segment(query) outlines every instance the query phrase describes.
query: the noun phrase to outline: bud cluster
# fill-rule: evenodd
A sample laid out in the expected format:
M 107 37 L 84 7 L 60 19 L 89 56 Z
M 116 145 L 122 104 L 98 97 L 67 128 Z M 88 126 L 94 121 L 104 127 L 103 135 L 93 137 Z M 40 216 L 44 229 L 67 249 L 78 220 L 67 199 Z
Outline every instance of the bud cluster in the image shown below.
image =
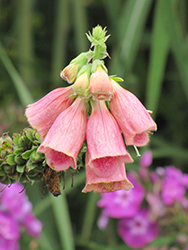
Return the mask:
M 107 68 L 105 67 L 103 59 L 108 56 L 106 45 L 105 43 L 109 36 L 110 35 L 106 36 L 106 30 L 101 28 L 103 27 L 99 26 L 94 28 L 92 33 L 86 34 L 87 38 L 91 43 L 91 48 L 94 49 L 87 52 L 82 53 L 72 60 L 68 66 L 64 68 L 60 75 L 60 76 L 70 84 L 73 83 L 72 87 L 74 91 L 73 95 L 88 98 L 92 97 L 94 101 L 95 100 L 105 100 L 109 101 L 113 95 L 113 91 L 110 79 L 107 73 Z
M 48 176 L 53 177 L 53 179 L 56 179 L 56 187 L 60 178 L 62 179 L 63 172 L 57 173 L 49 168 L 46 163 L 45 156 L 43 153 L 37 152 L 37 150 L 41 142 L 39 134 L 35 130 L 30 128 L 25 128 L 21 134 L 17 133 L 13 134 L 13 139 L 5 132 L 0 139 L 0 183 L 8 185 L 16 182 L 25 183 L 37 181 L 41 180 L 41 181 L 45 180 L 48 188 L 51 193 L 55 196 L 59 195 L 56 190 L 52 187 L 53 183 L 49 180 Z

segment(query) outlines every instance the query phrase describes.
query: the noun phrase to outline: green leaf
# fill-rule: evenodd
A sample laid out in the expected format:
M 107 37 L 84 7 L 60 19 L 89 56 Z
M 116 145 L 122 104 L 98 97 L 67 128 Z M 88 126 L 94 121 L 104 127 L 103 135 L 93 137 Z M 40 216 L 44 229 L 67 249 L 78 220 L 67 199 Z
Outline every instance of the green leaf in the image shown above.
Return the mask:
M 24 134 L 25 133 L 27 138 L 28 138 L 32 143 L 34 139 L 33 134 L 33 129 L 29 128 L 28 128 L 24 130 Z
M 21 137 L 21 135 L 17 133 L 14 133 L 13 136 L 13 143 L 17 146 L 19 146 L 19 141 Z
M 37 150 L 38 147 L 35 147 L 31 149 L 26 151 L 23 153 L 22 154 L 22 158 L 25 159 L 29 159 L 31 155 L 32 152 Z
M 15 155 L 13 154 L 11 154 L 7 156 L 6 159 L 7 164 L 11 165 L 15 165 Z
M 25 169 L 25 165 L 17 165 L 16 167 L 16 171 L 20 173 L 23 173 Z

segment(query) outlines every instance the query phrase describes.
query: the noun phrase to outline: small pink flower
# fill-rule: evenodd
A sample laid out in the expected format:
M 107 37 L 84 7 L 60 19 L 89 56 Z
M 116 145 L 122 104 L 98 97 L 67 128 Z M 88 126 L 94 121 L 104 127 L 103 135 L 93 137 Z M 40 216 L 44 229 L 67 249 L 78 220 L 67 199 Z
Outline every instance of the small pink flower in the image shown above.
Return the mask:
M 143 187 L 136 179 L 133 173 L 133 172 L 129 174 L 128 173 L 128 178 L 134 186 L 135 187 L 128 191 L 123 190 L 119 190 L 115 192 L 109 193 L 105 193 L 101 194 L 101 198 L 98 203 L 98 206 L 103 209 L 103 210 L 107 216 L 114 218 L 126 218 L 135 216 L 139 210 L 145 194 L 145 191 Z
M 127 245 L 133 248 L 141 248 L 143 247 L 154 240 L 158 235 L 158 225 L 157 223 L 150 220 L 149 215 L 149 210 L 145 209 L 141 209 L 134 217 L 129 218 L 125 218 L 119 221 L 118 228 L 118 232 Z
M 137 98 L 137 97 L 130 92 L 124 89 L 117 83 L 112 79 L 111 82 L 115 92 L 113 97 L 111 101 L 109 102 L 111 111 L 113 115 L 116 119 L 120 127 L 125 138 L 126 144 L 128 145 L 143 146 L 147 144 L 149 140 L 148 132 L 151 130 L 156 130 L 157 127 L 155 123 L 152 119 L 148 112 L 142 104 Z
M 85 99 L 77 98 L 73 104 L 59 115 L 51 127 L 44 140 L 38 149 L 38 151 L 46 154 L 47 164 L 52 168 L 57 171 L 65 170 L 69 168 L 70 166 L 75 169 L 76 167 L 76 159 L 79 152 L 85 139 L 86 124 L 87 120 Z
M 38 101 L 32 104 L 28 105 L 28 107 L 26 110 L 26 116 L 30 124 L 31 124 L 33 128 L 37 129 L 37 130 L 40 135 L 41 140 L 43 140 L 52 125 L 57 117 L 61 113 L 72 104 L 75 98 L 76 97 L 71 97 L 69 96 L 73 93 L 72 87 L 67 87 L 65 88 L 58 88 L 52 91 Z
M 95 72 L 91 74 L 90 81 L 90 92 L 93 98 L 93 100 L 105 100 L 110 101 L 113 95 L 113 90 L 112 86 L 111 81 L 108 75 L 105 71 L 105 70 L 100 66 L 99 65 Z

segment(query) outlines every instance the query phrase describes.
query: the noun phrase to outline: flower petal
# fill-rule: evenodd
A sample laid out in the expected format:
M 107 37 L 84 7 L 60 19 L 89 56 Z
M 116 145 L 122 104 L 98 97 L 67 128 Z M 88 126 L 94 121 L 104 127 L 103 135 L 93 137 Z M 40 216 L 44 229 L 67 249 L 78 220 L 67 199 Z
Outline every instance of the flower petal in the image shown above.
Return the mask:
M 28 105 L 28 107 L 25 114 L 28 119 L 29 122 L 33 128 L 37 129 L 39 134 L 40 134 L 41 140 L 43 140 L 48 131 L 59 114 L 62 112 L 72 104 L 75 98 L 76 97 L 71 97 L 69 96 L 73 93 L 72 87 L 68 87 L 64 88 L 59 88 L 52 91 L 38 101 L 32 104 Z
M 97 192 L 103 193 L 104 192 L 112 192 L 123 189 L 128 190 L 134 186 L 129 182 L 129 181 L 126 176 L 125 168 L 124 163 L 122 163 L 117 166 L 110 166 L 113 170 L 111 175 L 109 175 L 109 170 L 107 167 L 105 170 L 103 169 L 101 176 L 95 172 L 94 168 L 91 168 L 89 164 L 88 166 L 88 161 L 89 157 L 87 151 L 86 158 L 86 185 L 82 191 L 84 193 L 92 191 Z M 106 176 L 105 174 L 106 171 Z
M 46 154 L 47 162 L 49 166 L 57 171 L 68 169 L 70 165 L 74 170 L 76 167 L 76 159 L 79 152 L 85 139 L 85 134 L 87 118 L 86 111 L 86 104 L 84 99 L 77 98 L 73 104 L 59 115 L 51 127 L 45 138 L 43 142 L 39 148 L 38 151 Z
M 115 92 L 113 98 L 109 103 L 111 112 L 117 121 L 120 127 L 125 138 L 126 144 L 129 145 L 143 146 L 147 144 L 149 140 L 148 131 L 158 129 L 155 123 L 145 108 L 135 95 L 128 91 L 122 88 L 119 84 L 112 80 L 112 84 L 114 88 Z

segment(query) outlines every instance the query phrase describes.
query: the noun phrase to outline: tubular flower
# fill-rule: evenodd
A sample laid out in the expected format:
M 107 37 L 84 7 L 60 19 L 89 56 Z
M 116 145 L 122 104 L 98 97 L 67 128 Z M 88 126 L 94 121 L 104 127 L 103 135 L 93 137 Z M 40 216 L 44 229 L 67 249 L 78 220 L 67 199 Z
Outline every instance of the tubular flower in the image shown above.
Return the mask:
M 38 151 L 46 154 L 47 164 L 53 169 L 57 171 L 66 170 L 70 166 L 76 170 L 76 159 L 79 152 L 85 139 L 86 124 L 87 120 L 86 109 L 86 104 L 84 99 L 77 98 L 73 104 L 59 115 L 51 127 L 48 133 L 39 148 Z
M 121 189 L 128 190 L 132 188 L 133 186 L 129 180 L 127 179 L 125 169 L 124 163 L 119 163 L 119 165 L 117 165 L 117 160 L 115 159 L 111 159 L 109 158 L 107 163 L 106 159 L 101 159 L 101 164 L 102 170 L 98 169 L 97 171 L 88 164 L 90 161 L 90 156 L 88 152 L 86 154 L 86 184 L 82 192 L 86 193 L 91 191 L 103 193 L 109 192 L 113 192 Z
M 115 92 L 113 98 L 109 103 L 111 112 L 117 121 L 124 136 L 127 145 L 143 146 L 147 144 L 149 140 L 148 132 L 151 130 L 156 130 L 157 126 L 151 117 L 148 112 L 142 104 L 137 98 L 137 97 L 130 92 L 124 89 L 117 83 L 113 80 L 111 80 L 113 88 Z
M 75 98 L 76 97 L 71 97 L 69 96 L 73 93 L 72 87 L 67 87 L 65 88 L 58 88 L 52 91 L 38 101 L 32 104 L 28 105 L 28 107 L 26 110 L 25 114 L 30 124 L 31 124 L 33 128 L 37 129 L 37 130 L 40 135 L 41 140 L 43 140 L 52 125 L 57 117 L 61 113 L 72 104 Z
M 93 190 L 96 192 L 109 192 L 114 191 L 120 189 L 130 189 L 133 185 L 126 179 L 125 171 L 124 162 L 131 162 L 132 158 L 131 157 L 126 150 L 121 133 L 117 124 L 115 120 L 108 110 L 104 101 L 92 101 L 92 112 L 88 120 L 86 131 L 86 136 L 88 148 L 88 151 L 86 155 L 86 172 L 87 184 L 83 192 L 87 192 Z
M 105 71 L 101 66 L 98 66 L 95 72 L 91 74 L 90 81 L 90 92 L 92 96 L 93 100 L 105 100 L 110 101 L 112 98 L 113 94 L 113 90 L 112 85 L 110 79 L 108 75 Z

